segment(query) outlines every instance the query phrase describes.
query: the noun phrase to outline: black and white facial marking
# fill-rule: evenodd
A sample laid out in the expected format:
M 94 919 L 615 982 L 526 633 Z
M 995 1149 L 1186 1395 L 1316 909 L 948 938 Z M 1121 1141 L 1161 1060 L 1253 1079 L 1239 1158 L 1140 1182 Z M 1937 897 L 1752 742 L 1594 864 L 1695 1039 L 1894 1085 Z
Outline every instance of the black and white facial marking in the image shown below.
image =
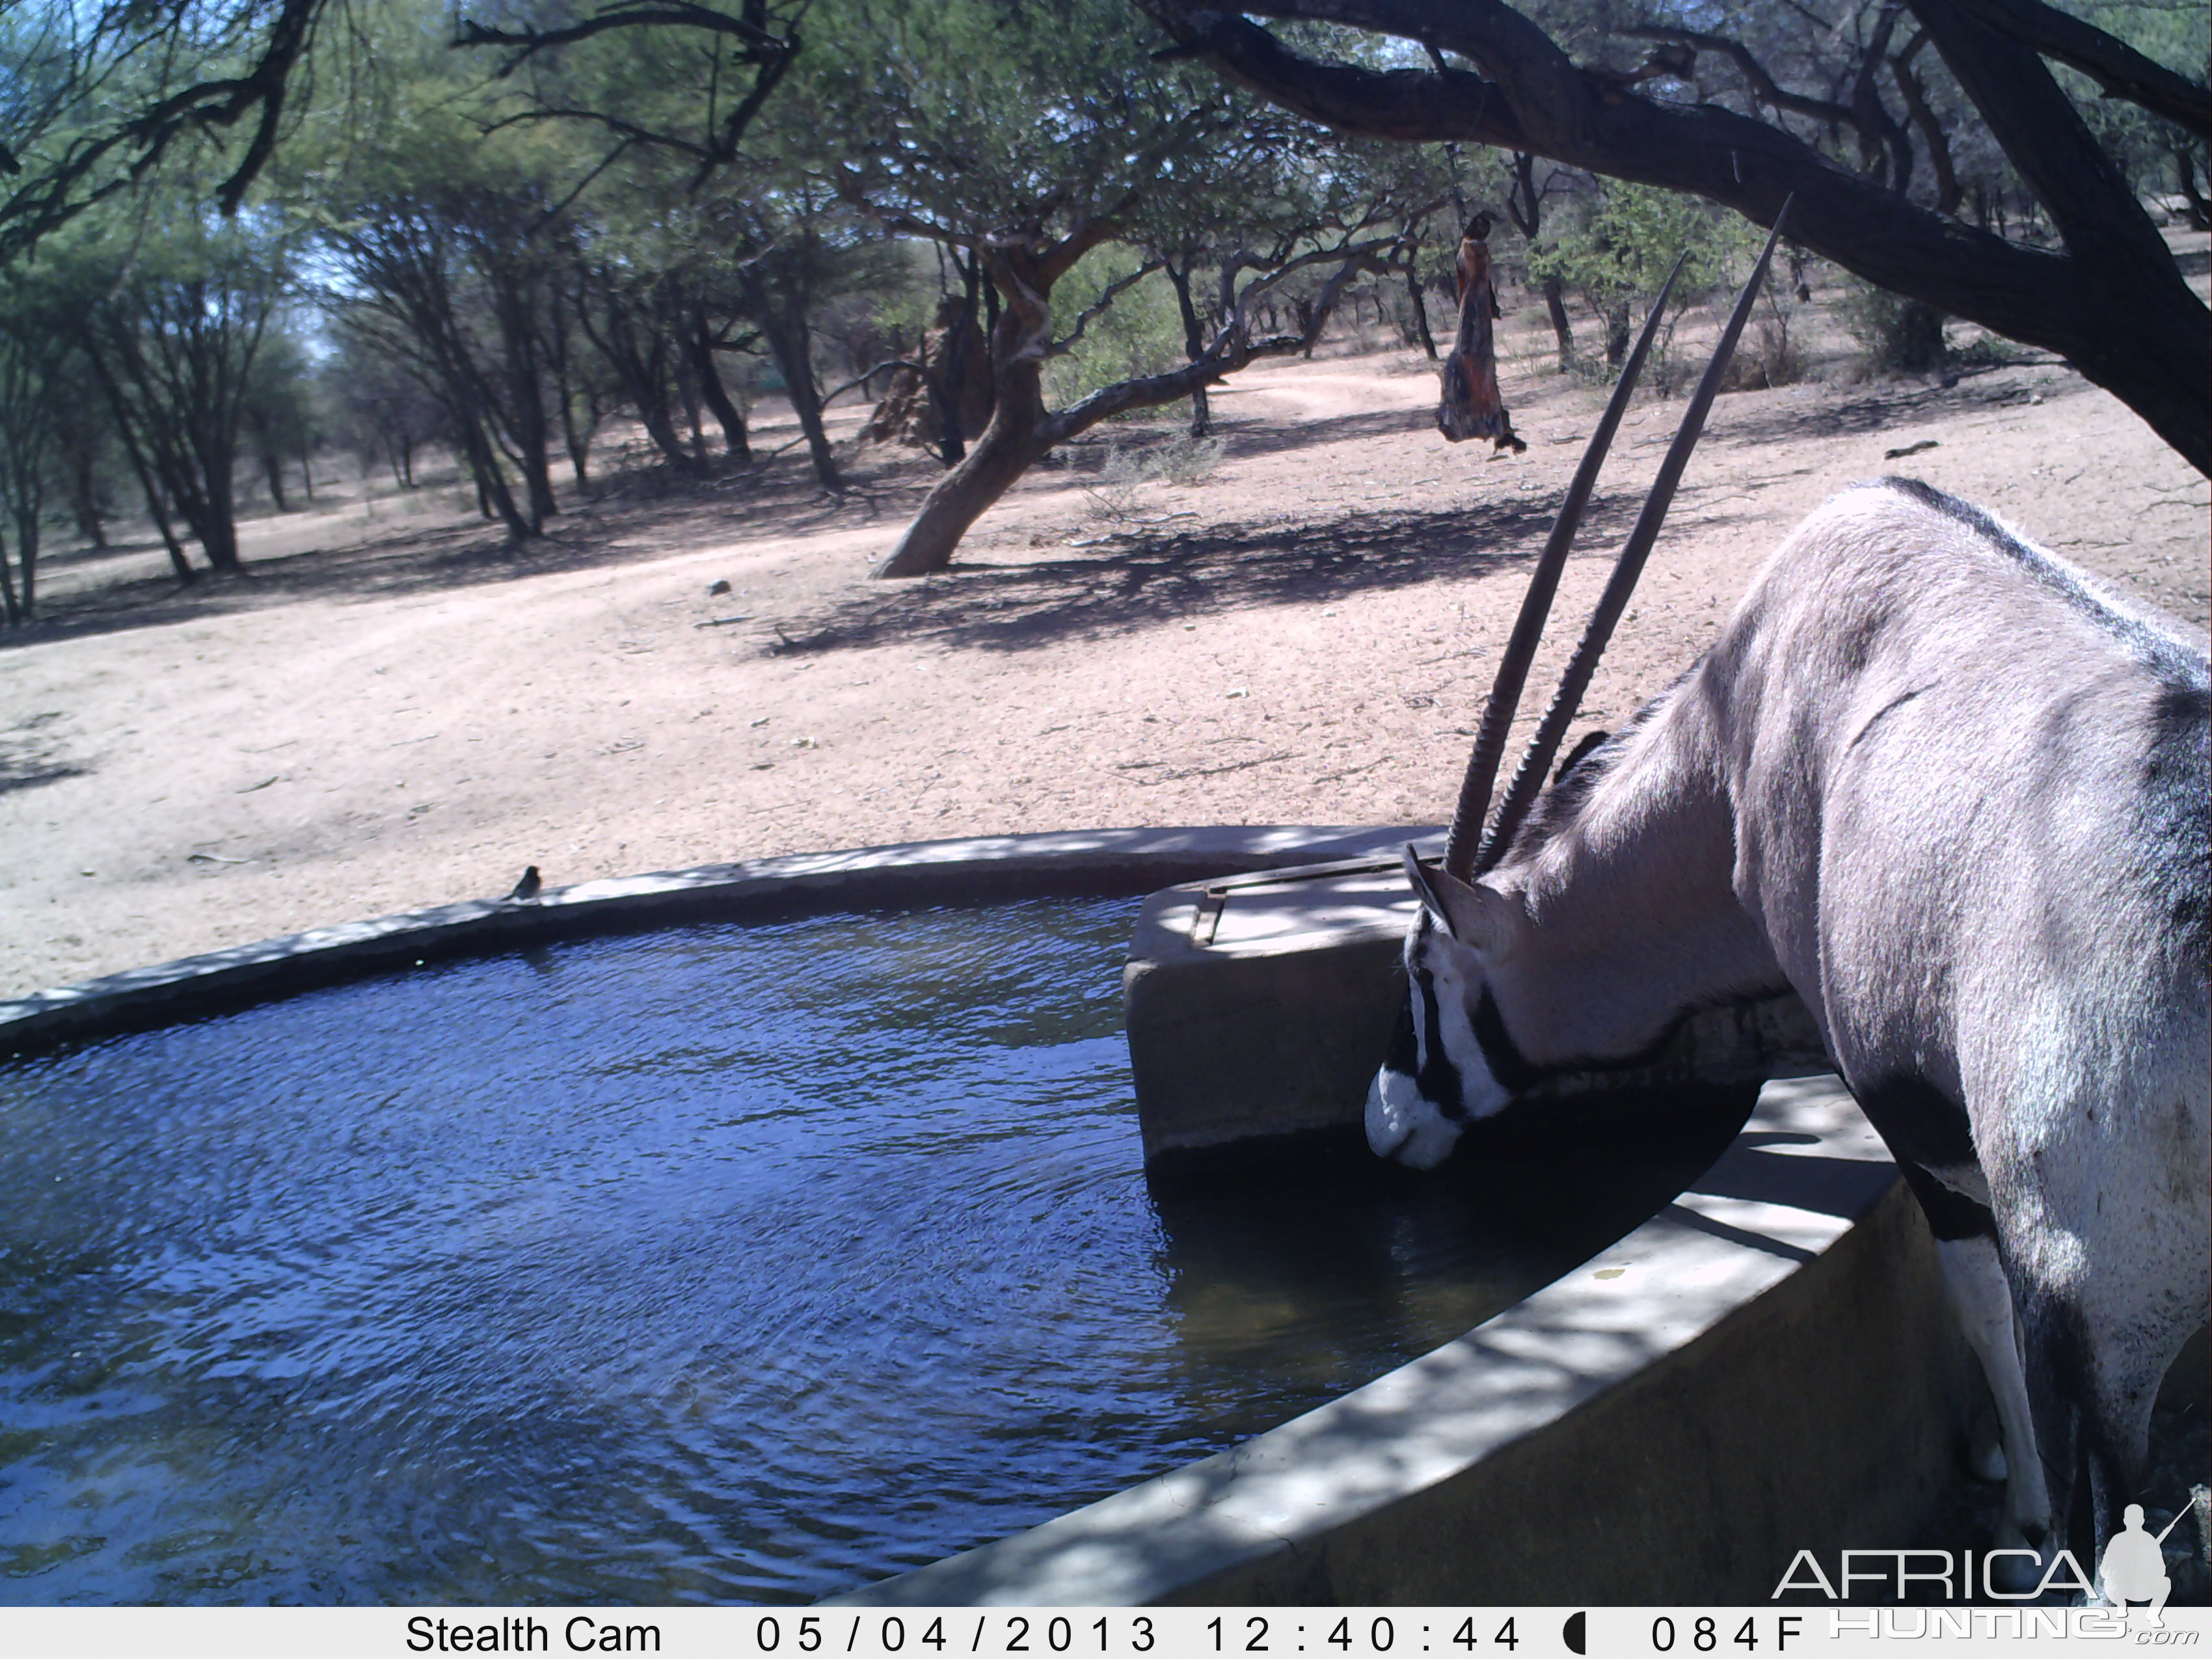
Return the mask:
M 1467 1123 L 1497 1112 L 1526 1084 L 1524 1065 L 1510 1045 L 1485 982 L 1480 951 L 1455 937 L 1445 902 L 1407 850 L 1408 875 L 1423 904 L 1403 951 L 1409 992 L 1389 1055 L 1370 1088 L 1364 1121 L 1371 1150 L 1416 1169 L 1432 1169 L 1448 1158 Z

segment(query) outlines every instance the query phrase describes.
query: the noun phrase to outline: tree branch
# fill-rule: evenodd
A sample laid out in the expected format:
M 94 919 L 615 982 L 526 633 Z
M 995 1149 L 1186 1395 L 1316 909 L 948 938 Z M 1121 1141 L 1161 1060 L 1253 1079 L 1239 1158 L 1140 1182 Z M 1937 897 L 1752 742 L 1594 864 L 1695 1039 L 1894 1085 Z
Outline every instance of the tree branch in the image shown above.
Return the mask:
M 1703 196 L 1765 226 L 1793 191 L 1792 240 L 1878 285 L 2063 356 L 2091 380 L 2117 392 L 2199 470 L 2212 475 L 2212 317 L 2182 278 L 2164 244 L 2035 54 L 1965 16 L 1969 0 L 1912 0 L 1912 7 L 2000 143 L 2053 214 L 2072 257 L 2021 246 L 1936 214 L 1836 165 L 1781 127 L 1712 105 L 1669 106 L 1608 89 L 1581 70 L 1528 18 L 1497 0 L 1255 0 L 1244 10 L 1347 24 L 1413 40 L 1430 39 L 1480 65 L 1487 79 L 1455 71 L 1370 70 L 1304 58 L 1241 16 L 1180 0 L 1139 0 L 1170 34 L 1219 71 L 1283 106 L 1354 135 L 1409 141 L 1470 140 L 1528 150 L 1572 167 Z
M 1109 283 L 1095 303 L 1079 314 L 1072 331 L 1067 336 L 1047 347 L 1044 355 L 1047 358 L 1066 355 L 1084 335 L 1089 323 L 1109 309 L 1118 296 L 1153 272 L 1162 269 L 1166 262 L 1155 257 L 1143 263 L 1138 270 Z
M 2123 99 L 2172 120 L 2203 137 L 2212 137 L 2212 91 L 2142 54 L 2111 35 L 2039 0 L 1960 0 L 1960 8 L 1985 27 L 2040 54 L 2063 63 L 2088 76 L 2108 95 Z
M 1366 70 L 1304 58 L 1284 48 L 1274 36 L 1235 13 L 1182 5 L 1179 0 L 1139 0 L 1149 12 L 1196 56 L 1231 79 L 1290 111 L 1325 125 L 1362 136 L 1419 143 L 1449 136 L 1510 149 L 1530 148 L 1494 86 L 1470 71 Z
M 1623 25 L 1613 31 L 1627 37 L 1678 42 L 1729 58 L 1740 71 L 1755 99 L 1771 107 L 1799 114 L 1823 122 L 1859 128 L 1859 118 L 1851 106 L 1793 93 L 1780 87 L 1746 46 L 1732 39 L 1690 29 L 1658 25 Z
M 690 27 L 737 39 L 748 48 L 739 61 L 763 64 L 795 51 L 795 41 L 775 34 L 751 21 L 682 0 L 617 0 L 590 18 L 562 28 L 510 30 L 489 27 L 466 19 L 457 20 L 454 49 L 481 46 L 514 46 L 520 49 L 495 73 L 497 78 L 505 78 L 540 51 L 586 40 L 612 30 L 629 27 L 665 26 Z

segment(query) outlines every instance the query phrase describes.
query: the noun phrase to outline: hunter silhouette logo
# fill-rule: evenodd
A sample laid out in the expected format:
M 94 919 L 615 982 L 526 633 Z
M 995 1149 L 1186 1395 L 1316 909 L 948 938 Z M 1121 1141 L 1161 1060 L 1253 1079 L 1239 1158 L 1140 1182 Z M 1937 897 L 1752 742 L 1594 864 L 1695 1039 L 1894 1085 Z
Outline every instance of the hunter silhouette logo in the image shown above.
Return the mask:
M 2124 1529 L 2109 1539 L 2100 1564 L 2100 1583 L 2105 1601 L 2124 1613 L 2131 1602 L 2148 1602 L 2144 1622 L 2151 1629 L 2164 1629 L 2161 1613 L 2172 1589 L 2160 1546 L 2180 1519 L 2180 1513 L 2154 1538 L 2145 1530 L 2143 1506 L 2131 1504 L 2124 1510 Z

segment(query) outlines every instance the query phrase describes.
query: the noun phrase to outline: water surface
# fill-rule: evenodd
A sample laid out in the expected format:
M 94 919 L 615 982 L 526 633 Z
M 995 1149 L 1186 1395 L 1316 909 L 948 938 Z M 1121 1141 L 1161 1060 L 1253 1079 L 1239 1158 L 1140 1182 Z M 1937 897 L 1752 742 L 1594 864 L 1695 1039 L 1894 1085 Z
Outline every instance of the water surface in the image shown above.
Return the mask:
M 1428 1179 L 1341 1156 L 1147 1184 L 1120 1028 L 1120 966 L 1139 900 L 1067 901 L 676 929 L 429 967 L 0 1068 L 0 1599 L 21 1602 L 806 1601 L 1016 1530 L 1279 1424 L 1448 1340 L 1601 1248 L 1664 1200 L 1713 1149 L 1549 1162 L 1524 1153 Z

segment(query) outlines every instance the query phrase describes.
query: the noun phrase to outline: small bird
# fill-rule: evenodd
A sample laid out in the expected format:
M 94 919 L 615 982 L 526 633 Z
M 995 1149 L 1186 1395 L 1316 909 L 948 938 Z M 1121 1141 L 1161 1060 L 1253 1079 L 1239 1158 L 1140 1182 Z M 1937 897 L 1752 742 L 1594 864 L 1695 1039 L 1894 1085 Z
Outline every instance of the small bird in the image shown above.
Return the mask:
M 525 902 L 535 900 L 543 888 L 539 868 L 533 864 L 528 866 L 508 896 L 510 900 Z

